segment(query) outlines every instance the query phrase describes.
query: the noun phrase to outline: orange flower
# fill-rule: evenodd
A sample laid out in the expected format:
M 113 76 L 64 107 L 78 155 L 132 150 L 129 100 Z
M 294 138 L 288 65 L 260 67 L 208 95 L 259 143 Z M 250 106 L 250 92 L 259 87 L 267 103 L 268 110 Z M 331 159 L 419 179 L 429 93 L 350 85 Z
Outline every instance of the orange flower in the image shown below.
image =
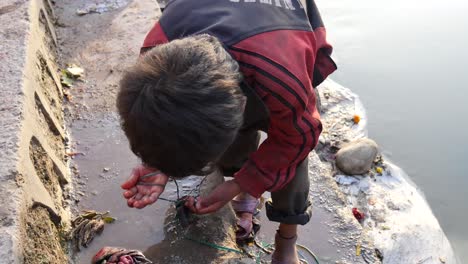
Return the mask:
M 353 120 L 354 123 L 357 124 L 360 122 L 361 118 L 359 115 L 354 115 Z

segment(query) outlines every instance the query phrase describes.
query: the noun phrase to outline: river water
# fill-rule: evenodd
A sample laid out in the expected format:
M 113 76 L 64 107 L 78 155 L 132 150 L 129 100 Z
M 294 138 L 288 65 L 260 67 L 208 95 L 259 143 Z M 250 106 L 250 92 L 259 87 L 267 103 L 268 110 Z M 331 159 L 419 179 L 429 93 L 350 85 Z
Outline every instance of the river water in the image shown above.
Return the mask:
M 369 136 L 379 143 L 387 156 L 406 171 L 414 182 L 421 188 L 462 263 L 468 259 L 468 228 L 466 228 L 466 218 L 468 214 L 468 200 L 466 195 L 468 186 L 468 142 L 465 138 L 468 134 L 468 106 L 466 102 L 468 95 L 466 87 L 468 83 L 468 36 L 466 32 L 468 24 L 468 2 L 457 0 L 438 1 L 430 0 L 396 0 L 392 1 L 374 0 L 316 0 L 327 28 L 329 39 L 335 47 L 334 57 L 340 69 L 331 77 L 359 94 L 368 111 L 369 125 Z

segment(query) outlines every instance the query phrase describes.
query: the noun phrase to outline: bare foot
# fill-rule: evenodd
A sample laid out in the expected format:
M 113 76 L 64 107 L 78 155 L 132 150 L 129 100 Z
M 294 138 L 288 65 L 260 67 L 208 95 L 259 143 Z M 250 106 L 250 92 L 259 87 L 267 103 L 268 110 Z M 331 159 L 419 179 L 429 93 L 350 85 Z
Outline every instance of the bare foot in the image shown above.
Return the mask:
M 283 237 L 277 232 L 275 236 L 275 250 L 272 256 L 272 264 L 299 264 L 301 263 L 298 257 L 296 246 L 297 235 L 290 238 Z

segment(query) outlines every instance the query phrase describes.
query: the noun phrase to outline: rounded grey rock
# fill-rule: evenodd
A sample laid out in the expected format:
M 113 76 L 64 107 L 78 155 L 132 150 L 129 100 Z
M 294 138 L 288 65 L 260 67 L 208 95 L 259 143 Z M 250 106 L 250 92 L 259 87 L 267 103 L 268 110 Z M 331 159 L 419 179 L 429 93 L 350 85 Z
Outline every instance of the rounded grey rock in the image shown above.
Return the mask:
M 366 138 L 361 138 L 363 139 L 358 139 L 345 145 L 337 152 L 336 157 L 336 164 L 339 169 L 343 172 L 349 175 L 358 175 L 363 174 L 370 170 L 373 163 L 378 153 L 378 146 L 376 142 L 370 139 Z

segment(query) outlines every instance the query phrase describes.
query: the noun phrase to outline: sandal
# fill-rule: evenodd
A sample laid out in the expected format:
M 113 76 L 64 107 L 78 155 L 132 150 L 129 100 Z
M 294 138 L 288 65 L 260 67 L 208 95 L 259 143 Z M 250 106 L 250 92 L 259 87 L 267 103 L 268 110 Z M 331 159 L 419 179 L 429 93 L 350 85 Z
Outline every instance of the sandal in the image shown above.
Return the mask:
M 260 202 L 256 199 L 252 199 L 238 200 L 235 199 L 231 201 L 231 204 L 238 217 L 237 225 L 236 237 L 236 241 L 239 243 L 253 241 L 257 232 L 259 231 L 260 227 L 260 221 L 255 217 L 258 213 L 257 208 Z M 243 213 L 247 213 L 252 214 L 252 221 L 244 219 L 239 217 Z

